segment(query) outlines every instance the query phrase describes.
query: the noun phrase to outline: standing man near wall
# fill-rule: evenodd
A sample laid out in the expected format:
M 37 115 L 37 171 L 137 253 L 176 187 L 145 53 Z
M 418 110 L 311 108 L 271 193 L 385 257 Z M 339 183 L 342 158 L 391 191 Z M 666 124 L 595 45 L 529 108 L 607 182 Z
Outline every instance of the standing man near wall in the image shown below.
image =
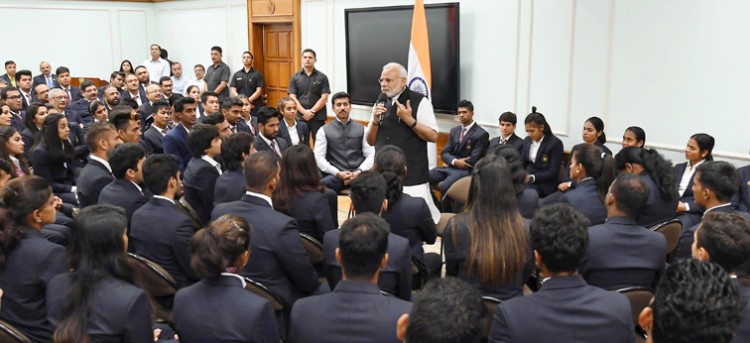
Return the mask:
M 388 96 L 384 102 L 379 99 L 373 110 L 372 117 L 367 128 L 367 143 L 375 147 L 376 152 L 386 145 L 394 145 L 400 147 L 406 155 L 407 173 L 403 181 L 403 192 L 415 197 L 424 198 L 430 209 L 433 219 L 437 223 L 441 215 L 433 200 L 429 185 L 429 165 L 427 147 L 427 142 L 436 142 L 438 137 L 438 129 L 431 101 L 422 101 L 424 96 L 407 88 L 407 71 L 403 66 L 392 61 L 384 66 L 379 80 L 382 92 Z
M 170 76 L 170 63 L 164 59 L 161 58 L 161 47 L 157 44 L 152 44 L 150 47 L 150 52 L 151 58 L 144 61 L 143 64 L 148 71 L 149 76 L 152 83 L 158 83 L 161 78 L 165 76 L 168 77 Z
M 302 51 L 303 70 L 293 75 L 289 83 L 289 96 L 297 102 L 298 118 L 305 121 L 310 128 L 313 138 L 315 138 L 318 130 L 324 125 L 327 118 L 326 104 L 330 91 L 329 83 L 326 75 L 315 68 L 316 54 L 314 50 L 308 48 Z
M 211 59 L 213 64 L 209 67 L 204 78 L 207 84 L 208 90 L 217 93 L 219 98 L 219 102 L 221 102 L 229 96 L 229 91 L 228 84 L 231 73 L 230 68 L 222 60 L 222 48 L 218 46 L 213 46 L 211 49 Z
M 264 84 L 261 73 L 254 69 L 252 65 L 254 58 L 253 54 L 249 51 L 245 51 L 242 56 L 243 68 L 234 73 L 230 82 L 230 96 L 235 97 L 241 94 L 246 95 L 253 106 L 251 110 L 251 115 L 255 116 L 258 109 L 264 105 L 262 94 Z

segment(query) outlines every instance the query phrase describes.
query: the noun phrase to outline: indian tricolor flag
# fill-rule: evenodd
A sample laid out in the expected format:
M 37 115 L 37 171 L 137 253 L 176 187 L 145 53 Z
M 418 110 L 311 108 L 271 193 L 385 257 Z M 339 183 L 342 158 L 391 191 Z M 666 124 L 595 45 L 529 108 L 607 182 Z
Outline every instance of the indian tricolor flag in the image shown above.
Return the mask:
M 425 101 L 431 101 L 431 66 L 426 15 L 423 0 L 416 0 L 415 2 L 412 22 L 411 39 L 409 48 L 408 69 L 408 87 L 413 91 L 418 92 L 426 96 Z M 437 165 L 436 145 L 432 143 L 428 143 L 429 168 L 435 168 Z

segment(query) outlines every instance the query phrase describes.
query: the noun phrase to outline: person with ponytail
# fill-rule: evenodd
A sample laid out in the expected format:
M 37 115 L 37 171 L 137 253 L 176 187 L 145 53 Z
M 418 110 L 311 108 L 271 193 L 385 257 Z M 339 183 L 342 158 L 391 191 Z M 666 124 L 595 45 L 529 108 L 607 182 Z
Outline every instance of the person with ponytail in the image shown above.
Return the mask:
M 45 299 L 45 292 L 51 279 L 67 270 L 67 255 L 64 247 L 53 243 L 44 238 L 41 232 L 43 226 L 55 222 L 56 203 L 49 184 L 42 178 L 35 176 L 26 176 L 9 181 L 0 191 L 0 288 L 4 292 L 2 309 L 0 319 L 9 323 L 21 331 L 35 342 L 52 342 L 53 325 L 47 320 L 47 303 Z
M 532 266 L 531 250 L 528 231 L 518 210 L 514 188 L 507 162 L 503 159 L 490 155 L 479 161 L 473 170 L 467 205 L 464 211 L 449 220 L 442 236 L 444 241 L 446 276 L 455 276 L 478 287 L 483 295 L 505 300 L 522 295 L 522 289 L 525 282 L 530 277 Z
M 646 136 L 645 131 L 641 128 L 637 126 L 631 126 L 626 129 L 623 135 L 622 148 L 633 146 L 639 147 L 643 148 L 645 146 Z
M 435 243 L 437 236 L 437 227 L 433 220 L 429 209 L 423 198 L 416 197 L 403 193 L 403 180 L 407 170 L 405 153 L 401 149 L 393 145 L 386 145 L 375 154 L 374 171 L 382 175 L 386 182 L 386 198 L 388 202 L 388 207 L 380 216 L 388 222 L 392 233 L 408 239 L 413 258 L 425 263 L 432 275 L 439 275 L 442 264 L 440 256 L 434 253 L 424 254 L 423 243 L 431 244 Z
M 246 282 L 240 274 L 249 260 L 251 253 L 248 249 L 252 238 L 252 227 L 240 216 L 228 214 L 217 218 L 206 228 L 198 231 L 191 240 L 191 266 L 203 279 L 197 283 L 179 290 L 175 296 L 173 312 L 174 323 L 182 342 L 259 342 L 276 343 L 280 341 L 275 315 L 268 301 L 244 289 Z
M 604 200 L 611 184 L 615 180 L 616 172 L 614 158 L 595 145 L 586 144 L 578 147 L 572 154 L 569 169 L 569 175 L 571 180 L 576 182 L 577 186 L 562 195 L 559 202 L 568 204 L 586 216 L 592 226 L 604 223 L 607 216 L 607 211 L 604 204 Z
M 37 102 L 33 102 L 28 106 L 24 120 L 25 127 L 21 133 L 25 147 L 25 153 L 29 154 L 33 145 L 37 135 L 42 129 L 44 120 L 48 114 L 48 108 Z
M 680 200 L 676 208 L 678 216 L 683 224 L 683 228 L 691 227 L 699 223 L 705 209 L 695 203 L 694 196 L 692 189 L 693 183 L 693 178 L 696 168 L 705 161 L 713 161 L 712 152 L 715 142 L 713 137 L 704 133 L 698 133 L 691 136 L 687 144 L 685 152 L 685 157 L 687 161 L 674 166 L 674 181 L 680 196 Z
M 679 197 L 673 176 L 671 162 L 666 160 L 654 149 L 646 149 L 633 146 L 622 149 L 615 157 L 617 171 L 637 174 L 645 181 L 649 189 L 649 194 L 647 202 L 643 209 L 636 217 L 636 223 L 641 226 L 649 228 L 655 225 L 674 218 Z
M 74 239 L 71 255 L 71 272 L 53 277 L 47 290 L 48 316 L 51 323 L 57 327 L 54 333 L 54 343 L 107 342 L 139 343 L 153 341 L 154 335 L 151 326 L 149 301 L 146 293 L 141 289 L 133 285 L 133 273 L 128 264 L 126 254 L 128 239 L 126 233 L 127 221 L 124 211 L 120 208 L 107 205 L 93 205 L 82 209 L 74 221 Z
M 77 206 L 77 201 L 75 196 L 76 188 L 74 184 L 73 168 L 72 164 L 75 153 L 74 147 L 68 139 L 71 132 L 67 118 L 61 114 L 51 114 L 46 117 L 42 128 L 32 149 L 29 157 L 34 170 L 35 175 L 40 176 L 49 182 L 52 187 L 53 192 L 57 195 L 65 202 Z
M 553 133 L 543 114 L 537 112 L 537 108 L 532 106 L 532 112 L 525 118 L 525 128 L 528 135 L 524 140 L 522 152 L 521 156 L 527 173 L 526 181 L 530 188 L 536 190 L 540 198 L 544 197 L 555 192 L 558 184 L 558 177 L 562 163 L 563 153 L 563 143 Z
M 517 150 L 514 146 L 507 144 L 494 145 L 488 149 L 487 155 L 494 155 L 505 159 L 508 164 L 516 196 L 517 205 L 523 218 L 530 220 L 536 211 L 540 206 L 539 197 L 536 191 L 527 187 L 525 180 L 527 174 L 523 167 L 523 163 Z

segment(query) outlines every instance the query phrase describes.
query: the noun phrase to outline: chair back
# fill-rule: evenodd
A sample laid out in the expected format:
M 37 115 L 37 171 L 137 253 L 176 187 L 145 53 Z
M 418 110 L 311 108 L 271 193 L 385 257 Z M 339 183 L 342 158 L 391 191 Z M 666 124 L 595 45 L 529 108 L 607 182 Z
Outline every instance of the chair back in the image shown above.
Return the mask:
M 657 232 L 662 233 L 665 237 L 667 242 L 666 253 L 668 254 L 672 253 L 677 246 L 679 239 L 682 227 L 682 222 L 678 219 L 674 219 L 658 224 L 651 228 L 651 230 Z
M 437 235 L 441 237 L 450 218 L 451 218 L 457 214 L 453 213 L 441 213 L 440 215 L 440 219 L 437 225 Z
M 177 289 L 177 284 L 173 277 L 166 270 L 156 263 L 145 258 L 132 253 L 128 253 L 127 261 L 134 273 L 134 279 L 136 286 L 143 289 L 148 295 L 152 309 L 152 320 L 155 322 L 172 322 L 171 300 L 175 294 Z
M 616 292 L 626 295 L 630 303 L 633 322 L 635 326 L 636 331 L 639 329 L 638 318 L 641 312 L 644 308 L 648 306 L 650 301 L 653 296 L 653 289 L 646 287 L 629 287 L 616 290 Z
M 487 310 L 484 328 L 482 332 L 481 339 L 485 341 L 488 339 L 491 327 L 492 321 L 493 316 L 497 307 L 502 301 L 496 298 L 488 296 L 482 296 L 482 301 L 485 306 Z
M 471 182 L 471 176 L 466 176 L 461 178 L 453 183 L 446 192 L 445 197 L 448 197 L 459 203 L 466 204 L 468 201 L 469 189 Z
M 323 246 L 318 240 L 313 237 L 309 235 L 304 233 L 300 233 L 301 241 L 302 239 L 303 246 L 309 258 L 312 265 L 317 265 L 323 262 L 325 258 L 324 255 Z
M 272 308 L 276 311 L 283 311 L 287 307 L 283 299 L 281 298 L 273 292 L 266 286 L 259 282 L 252 279 L 248 277 L 244 277 L 245 283 L 245 289 L 251 292 L 268 300 Z
M 0 320 L 0 343 L 32 343 L 31 339 L 30 339 L 18 329 L 14 327 L 10 324 L 4 321 Z
M 203 222 L 198 213 L 188 202 L 185 197 L 181 197 L 176 203 L 176 207 L 182 212 L 192 219 L 196 227 L 202 228 L 207 224 Z

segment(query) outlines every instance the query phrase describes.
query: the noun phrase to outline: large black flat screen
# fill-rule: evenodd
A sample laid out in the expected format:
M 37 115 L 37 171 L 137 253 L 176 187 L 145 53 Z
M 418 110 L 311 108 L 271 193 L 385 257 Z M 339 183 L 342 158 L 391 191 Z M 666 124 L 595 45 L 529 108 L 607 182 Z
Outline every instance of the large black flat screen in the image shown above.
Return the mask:
M 349 9 L 345 11 L 346 25 L 347 78 L 348 90 L 353 104 L 373 105 L 380 92 L 378 81 L 382 70 L 382 66 L 389 62 L 398 62 L 408 68 L 408 57 L 413 10 L 413 6 Z M 455 113 L 459 97 L 459 3 L 454 3 L 425 5 L 428 28 L 432 76 L 432 102 L 436 112 Z

